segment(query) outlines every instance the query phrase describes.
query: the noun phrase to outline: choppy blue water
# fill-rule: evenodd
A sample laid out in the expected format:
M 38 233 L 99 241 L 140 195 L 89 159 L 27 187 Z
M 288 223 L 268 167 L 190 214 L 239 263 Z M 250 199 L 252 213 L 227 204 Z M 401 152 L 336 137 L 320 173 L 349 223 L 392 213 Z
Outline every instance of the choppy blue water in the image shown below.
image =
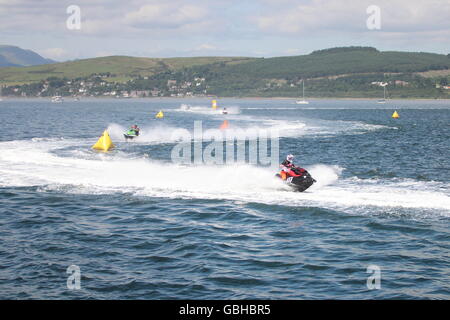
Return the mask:
M 0 102 L 0 293 L 1 299 L 297 299 L 385 299 L 450 299 L 450 178 L 450 101 L 390 101 L 382 106 L 372 101 L 313 100 L 307 106 L 297 106 L 293 100 L 220 99 L 219 104 L 228 108 L 230 115 L 211 112 L 209 100 L 143 99 L 139 100 L 88 100 L 55 104 L 42 100 L 8 100 Z M 280 162 L 287 152 L 296 155 L 297 163 L 307 168 L 319 182 L 304 193 L 294 193 L 274 178 L 271 168 L 241 164 L 217 166 L 202 165 L 180 166 L 171 163 L 170 154 L 175 145 L 171 135 L 178 129 L 193 130 L 194 120 L 202 120 L 204 128 L 217 128 L 226 117 L 232 128 L 277 129 L 280 135 Z M 107 127 L 117 148 L 106 154 L 89 149 Z M 81 270 L 81 290 L 68 290 L 66 269 L 76 264 Z M 381 271 L 380 289 L 368 290 L 368 265 L 377 265 Z M 134 122 L 140 125 L 142 133 L 138 140 L 126 144 L 121 133 Z M 154 116 L 161 108 L 167 117 L 157 121 Z M 402 117 L 396 121 L 389 116 L 397 109 Z

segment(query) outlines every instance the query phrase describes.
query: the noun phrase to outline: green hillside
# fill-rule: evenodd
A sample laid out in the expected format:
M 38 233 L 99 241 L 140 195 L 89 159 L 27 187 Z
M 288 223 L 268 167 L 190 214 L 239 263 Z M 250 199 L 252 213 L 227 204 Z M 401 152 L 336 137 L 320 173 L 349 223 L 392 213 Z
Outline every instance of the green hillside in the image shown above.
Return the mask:
M 305 78 L 356 73 L 386 72 L 390 73 L 403 72 L 418 72 L 432 70 L 450 69 L 450 60 L 447 56 L 443 55 L 428 53 L 388 52 L 380 52 L 373 48 L 351 48 L 338 48 L 327 50 L 322 50 L 308 55 L 287 57 L 280 57 L 265 59 L 258 59 L 242 65 L 236 66 L 229 66 L 221 71 L 225 74 L 234 74 L 238 72 L 244 73 L 252 77 L 263 78 Z
M 119 56 L 113 56 L 79 60 L 40 66 L 0 68 L 0 82 L 5 84 L 34 82 L 53 77 L 72 79 L 97 74 L 110 73 L 114 75 L 111 80 L 125 81 L 140 76 L 150 76 L 160 73 L 177 71 L 183 69 L 191 69 L 195 72 L 213 74 L 217 80 L 236 80 L 236 78 L 269 79 L 292 79 L 311 78 L 346 74 L 369 73 L 408 73 L 450 69 L 450 58 L 445 55 L 426 53 L 392 52 L 380 52 L 373 48 L 355 47 L 346 47 L 317 51 L 308 55 L 270 58 L 215 57 L 171 58 L 162 59 Z
M 379 96 L 379 88 L 372 86 L 370 82 L 402 80 L 412 84 L 407 88 L 397 88 L 399 95 L 403 97 L 414 95 L 423 96 L 442 96 L 434 89 L 436 83 L 428 78 L 437 78 L 445 85 L 450 74 L 450 56 L 428 53 L 390 52 L 380 52 L 374 48 L 360 47 L 348 47 L 346 48 L 336 48 L 318 51 L 308 55 L 298 56 L 257 59 L 238 65 L 212 65 L 198 66 L 193 68 L 197 73 L 206 75 L 212 88 L 211 93 L 223 96 L 289 96 L 294 97 L 299 95 L 299 82 L 303 79 L 308 80 L 308 91 L 310 96 L 323 97 L 331 96 L 352 97 L 374 97 Z
M 370 47 L 345 47 L 320 50 L 307 55 L 268 58 L 223 57 L 165 58 L 167 59 L 116 56 L 88 59 L 37 66 L 0 68 L 0 85 L 6 86 L 4 94 L 27 96 L 45 96 L 53 94 L 72 95 L 80 92 L 84 95 L 97 96 L 135 91 L 141 91 L 140 95 L 151 96 L 217 95 L 222 96 L 261 96 L 265 97 L 278 96 L 295 97 L 299 95 L 301 80 L 306 79 L 308 97 L 380 97 L 380 88 L 377 82 L 388 82 L 390 97 L 421 97 L 448 98 L 450 92 L 447 88 L 450 81 L 450 56 L 430 53 L 380 51 Z
M 218 63 L 245 62 L 252 60 L 251 58 L 227 57 L 204 57 L 182 58 L 169 58 L 165 59 L 132 57 L 124 56 L 111 56 L 96 58 L 86 59 L 53 64 L 28 67 L 20 67 L 0 68 L 0 84 L 22 84 L 44 80 L 51 77 L 66 78 L 71 79 L 87 77 L 93 74 L 104 74 L 109 73 L 113 75 L 108 81 L 113 81 L 123 82 L 140 76 L 150 76 L 161 73 L 202 65 Z

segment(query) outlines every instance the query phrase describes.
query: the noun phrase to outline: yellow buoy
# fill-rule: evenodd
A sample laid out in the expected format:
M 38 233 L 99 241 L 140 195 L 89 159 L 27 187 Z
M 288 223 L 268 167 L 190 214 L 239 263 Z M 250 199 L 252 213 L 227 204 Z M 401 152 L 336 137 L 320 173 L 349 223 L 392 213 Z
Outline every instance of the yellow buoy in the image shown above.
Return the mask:
M 212 100 L 212 108 L 215 110 L 217 107 L 217 101 L 216 100 Z
M 392 113 L 392 118 L 396 119 L 399 118 L 399 113 L 398 115 L 397 111 L 394 111 L 393 115 Z
M 156 118 L 163 118 L 164 117 L 164 113 L 160 110 L 156 115 Z
M 114 147 L 114 146 L 110 137 L 107 131 L 108 130 L 105 130 L 102 135 L 99 139 L 92 147 L 94 149 L 102 151 L 107 151 L 112 148 Z

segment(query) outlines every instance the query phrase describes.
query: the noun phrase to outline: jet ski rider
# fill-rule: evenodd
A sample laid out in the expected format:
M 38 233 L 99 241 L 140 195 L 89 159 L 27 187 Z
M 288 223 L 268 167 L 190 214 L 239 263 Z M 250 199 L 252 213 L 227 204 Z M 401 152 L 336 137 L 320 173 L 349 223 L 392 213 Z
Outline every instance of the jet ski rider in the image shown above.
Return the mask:
M 140 129 L 139 128 L 135 123 L 133 126 L 132 124 L 130 131 L 134 131 L 135 135 L 138 136 L 139 136 Z
M 294 157 L 292 154 L 288 154 L 290 155 L 287 155 L 286 160 L 283 161 L 280 166 L 282 170 L 281 172 L 281 176 L 283 180 L 286 180 L 288 176 L 289 177 L 298 177 L 302 175 L 305 170 L 297 166 L 293 163 Z

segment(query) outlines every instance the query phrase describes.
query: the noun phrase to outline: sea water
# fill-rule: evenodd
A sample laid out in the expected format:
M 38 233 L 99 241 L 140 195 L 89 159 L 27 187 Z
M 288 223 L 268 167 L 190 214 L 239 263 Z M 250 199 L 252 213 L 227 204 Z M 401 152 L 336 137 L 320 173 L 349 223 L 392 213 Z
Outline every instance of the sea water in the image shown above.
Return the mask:
M 450 299 L 450 101 L 389 101 L 384 105 L 362 100 L 312 100 L 309 105 L 296 105 L 294 100 L 218 99 L 219 109 L 213 112 L 209 99 L 94 99 L 56 104 L 43 100 L 3 100 L 0 105 L 0 295 L 2 299 L 343 299 Z M 295 193 L 275 178 L 273 168 L 245 163 L 178 165 L 171 161 L 171 152 L 177 143 L 172 133 L 181 129 L 192 132 L 195 121 L 201 121 L 205 129 L 217 129 L 226 118 L 231 128 L 275 130 L 279 133 L 280 163 L 289 152 L 296 156 L 295 162 L 309 171 L 318 182 L 304 193 Z M 106 127 L 116 147 L 107 154 L 90 149 Z M 127 143 L 122 135 L 133 123 L 141 127 L 141 136 Z M 78 271 L 78 287 L 69 286 L 72 269 Z M 159 110 L 164 110 L 165 119 L 154 119 Z M 400 113 L 400 119 L 391 119 L 394 109 Z M 221 107 L 227 107 L 228 115 L 220 113 Z

